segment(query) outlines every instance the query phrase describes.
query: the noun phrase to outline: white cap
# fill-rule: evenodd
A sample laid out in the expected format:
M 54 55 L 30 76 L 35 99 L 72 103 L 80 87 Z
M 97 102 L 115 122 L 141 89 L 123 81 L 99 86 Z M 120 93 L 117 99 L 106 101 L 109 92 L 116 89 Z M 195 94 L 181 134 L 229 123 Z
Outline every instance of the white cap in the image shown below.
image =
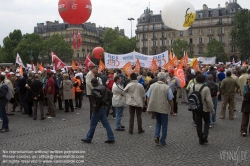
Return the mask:
M 18 69 L 17 68 L 16 73 L 19 73 L 21 71 Z
M 10 72 L 11 75 L 14 75 L 16 73 Z
M 28 71 L 32 71 L 31 67 L 30 69 L 29 67 Z
M 215 69 L 217 69 L 216 65 L 214 68 Z
M 32 71 L 33 75 L 35 72 L 36 71 Z
M 1 75 L 6 76 L 6 73 L 4 72 L 2 72 Z
M 39 71 L 37 72 L 40 74 L 43 72 Z
M 15 75 L 18 77 L 22 76 L 18 73 Z
M 5 70 L 5 73 L 9 73 L 9 70 Z
M 56 73 L 56 71 L 55 70 L 51 70 L 51 72 Z

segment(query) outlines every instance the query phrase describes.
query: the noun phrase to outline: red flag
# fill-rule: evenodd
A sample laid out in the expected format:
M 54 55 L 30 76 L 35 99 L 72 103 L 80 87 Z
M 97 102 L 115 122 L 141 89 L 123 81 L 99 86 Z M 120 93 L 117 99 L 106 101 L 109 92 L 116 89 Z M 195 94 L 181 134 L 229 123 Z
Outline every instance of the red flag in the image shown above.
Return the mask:
M 77 47 L 77 41 L 76 36 L 74 32 L 74 30 L 72 30 L 72 38 L 73 38 L 72 42 L 72 46 L 75 51 Z
M 81 47 L 82 43 L 82 39 L 80 34 L 80 30 L 78 29 L 77 42 L 77 48 L 79 49 Z
M 183 65 L 179 65 L 177 69 L 174 71 L 174 75 L 179 79 L 181 87 L 182 89 L 186 84 L 184 72 L 182 66 Z
M 95 65 L 91 60 L 90 54 L 88 54 L 87 58 L 86 56 L 85 65 L 85 69 L 88 70 L 89 68 L 89 66 L 94 66 Z
M 52 58 L 52 62 L 54 63 L 54 70 L 57 70 L 65 67 L 66 65 L 66 64 L 62 62 L 60 58 L 58 58 L 58 56 L 52 52 L 51 54 Z
M 164 64 L 164 68 L 169 71 L 170 69 L 174 69 L 174 66 L 171 62 L 170 60 L 165 66 Z
M 140 64 L 139 59 L 137 59 L 135 67 L 134 72 L 139 73 L 140 71 Z

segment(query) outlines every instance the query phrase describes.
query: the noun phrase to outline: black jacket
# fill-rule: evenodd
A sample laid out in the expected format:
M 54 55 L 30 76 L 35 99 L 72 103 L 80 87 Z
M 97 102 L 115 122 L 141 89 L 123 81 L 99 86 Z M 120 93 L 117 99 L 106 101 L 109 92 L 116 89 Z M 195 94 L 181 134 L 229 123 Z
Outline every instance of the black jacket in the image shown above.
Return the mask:
M 97 113 L 100 109 L 101 107 L 108 106 L 109 104 L 110 99 L 112 99 L 113 93 L 106 88 L 105 86 L 101 85 L 98 86 L 93 88 L 92 91 L 91 96 L 90 94 L 91 102 L 91 103 L 93 107 L 93 113 Z

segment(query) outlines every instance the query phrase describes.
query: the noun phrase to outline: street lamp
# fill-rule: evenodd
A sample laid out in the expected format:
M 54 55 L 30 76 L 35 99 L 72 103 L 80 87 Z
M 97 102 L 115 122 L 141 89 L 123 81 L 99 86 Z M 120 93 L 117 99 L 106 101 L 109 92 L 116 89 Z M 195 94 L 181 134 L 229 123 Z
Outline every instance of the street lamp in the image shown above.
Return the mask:
M 131 17 L 132 18 L 128 18 L 128 19 L 131 23 L 131 39 L 132 37 L 132 21 L 135 19 Z

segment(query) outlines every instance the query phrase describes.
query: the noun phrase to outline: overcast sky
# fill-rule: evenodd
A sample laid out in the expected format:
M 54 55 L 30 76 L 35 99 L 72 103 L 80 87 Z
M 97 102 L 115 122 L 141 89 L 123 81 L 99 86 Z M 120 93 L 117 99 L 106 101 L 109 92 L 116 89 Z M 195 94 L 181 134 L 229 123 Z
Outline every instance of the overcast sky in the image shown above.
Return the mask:
M 2 45 L 4 37 L 8 36 L 14 29 L 20 29 L 24 35 L 24 33 L 32 33 L 37 23 L 41 23 L 47 21 L 51 21 L 58 20 L 61 22 L 63 22 L 58 12 L 58 0 L 0 0 L 1 3 L 0 8 L 0 45 Z M 126 36 L 130 37 L 131 30 L 131 26 L 130 21 L 126 20 L 130 17 L 134 17 L 135 21 L 133 21 L 133 36 L 135 33 L 136 23 L 137 18 L 141 16 L 146 8 L 150 5 L 150 9 L 153 10 L 154 14 L 159 14 L 166 1 L 158 0 L 96 0 L 92 0 L 92 14 L 88 22 L 94 22 L 98 26 L 107 27 L 111 27 L 113 28 L 117 26 L 121 29 L 125 29 Z M 216 8 L 219 4 L 223 7 L 225 7 L 225 0 L 189 0 L 195 7 L 196 10 L 201 9 L 203 4 L 207 4 L 209 8 Z M 238 2 L 242 8 L 250 8 L 250 0 L 238 0 Z M 176 6 L 177 11 L 179 6 Z

